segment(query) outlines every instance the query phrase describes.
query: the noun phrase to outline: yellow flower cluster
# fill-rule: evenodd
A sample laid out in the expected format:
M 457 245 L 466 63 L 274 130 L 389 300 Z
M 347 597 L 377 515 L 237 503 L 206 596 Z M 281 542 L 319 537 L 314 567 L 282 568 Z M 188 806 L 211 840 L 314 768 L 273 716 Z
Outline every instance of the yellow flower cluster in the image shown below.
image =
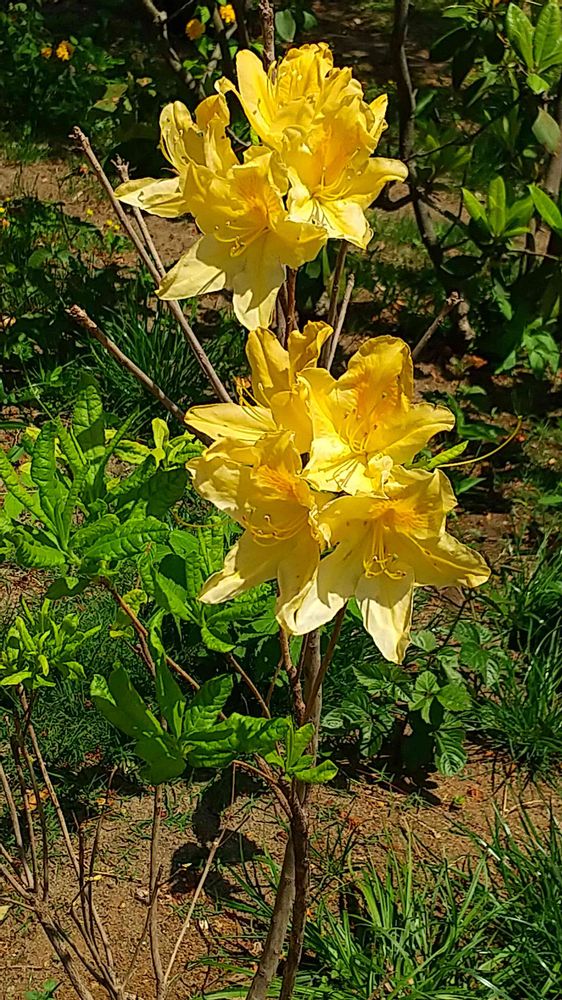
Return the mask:
M 164 278 L 158 293 L 164 299 L 182 299 L 227 288 L 233 291 L 233 306 L 239 321 L 249 329 L 270 324 L 277 295 L 289 268 L 295 268 L 315 258 L 328 239 L 344 239 L 364 249 L 372 235 L 365 213 L 388 181 L 404 179 L 408 171 L 402 162 L 373 155 L 385 126 L 386 94 L 367 104 L 360 84 L 349 69 L 335 68 L 329 47 L 321 42 L 293 49 L 266 74 L 258 57 L 249 50 L 239 51 L 236 64 L 239 89 L 224 78 L 217 83 L 218 94 L 201 102 L 193 118 L 181 101 L 166 106 L 161 115 L 161 149 L 176 173 L 164 179 L 144 178 L 121 185 L 116 192 L 120 200 L 159 216 L 174 218 L 190 212 L 203 235 Z M 225 95 L 231 90 L 238 96 L 255 136 L 260 140 L 246 149 L 241 163 L 228 136 L 230 117 Z
M 74 53 L 75 46 L 66 40 L 62 40 L 57 47 L 55 53 L 57 58 L 62 61 L 69 61 Z
M 195 41 L 202 37 L 206 30 L 205 25 L 197 18 L 192 18 L 187 23 L 185 27 L 185 33 L 190 40 Z
M 220 6 L 219 9 L 220 16 L 225 24 L 232 24 L 236 22 L 236 13 L 234 7 L 230 4 L 227 3 Z
M 401 662 L 408 644 L 414 586 L 476 586 L 486 581 L 490 571 L 481 557 L 446 532 L 446 515 L 457 504 L 449 482 L 442 471 L 411 467 L 415 456 L 435 434 L 452 428 L 455 419 L 447 408 L 414 401 L 413 367 L 409 348 L 401 339 L 383 336 L 367 340 L 349 362 L 346 372 L 337 380 L 318 365 L 321 347 L 333 331 L 326 323 L 315 322 L 289 334 L 286 350 L 270 330 L 261 327 L 250 332 L 246 347 L 251 371 L 251 389 L 240 389 L 240 402 L 193 407 L 187 414 L 187 424 L 215 441 L 202 456 L 188 465 L 199 493 L 235 519 L 245 531 L 226 557 L 224 567 L 207 581 L 200 598 L 207 603 L 223 602 L 267 580 L 277 580 L 279 594 L 276 611 L 279 622 L 290 633 L 303 634 L 331 620 L 352 596 L 357 600 L 365 626 L 386 659 Z

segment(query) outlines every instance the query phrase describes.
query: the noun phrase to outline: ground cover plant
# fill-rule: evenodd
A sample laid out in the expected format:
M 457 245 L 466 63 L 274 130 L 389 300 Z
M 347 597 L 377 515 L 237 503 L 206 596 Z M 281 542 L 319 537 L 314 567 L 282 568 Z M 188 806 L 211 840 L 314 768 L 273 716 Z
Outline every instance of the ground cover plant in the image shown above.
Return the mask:
M 393 9 L 294 3 L 131 4 L 128 17 L 109 0 L 87 18 L 48 3 L 11 4 L 3 14 L 2 176 L 15 180 L 1 204 L 0 559 L 0 747 L 0 921 L 9 997 L 280 997 L 555 998 L 560 986 L 560 853 L 558 780 L 562 749 L 559 506 L 559 319 L 562 21 L 557 0 L 535 6 L 479 2 L 442 9 L 396 0 Z M 334 23 L 350 37 L 351 55 L 332 47 Z M 373 71 L 380 43 L 389 59 Z

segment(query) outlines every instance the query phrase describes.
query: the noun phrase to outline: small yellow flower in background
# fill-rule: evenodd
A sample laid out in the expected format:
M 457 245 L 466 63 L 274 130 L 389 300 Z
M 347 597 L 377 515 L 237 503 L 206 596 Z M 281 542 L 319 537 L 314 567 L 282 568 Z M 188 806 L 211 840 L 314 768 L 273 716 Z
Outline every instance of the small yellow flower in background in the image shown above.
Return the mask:
M 0 214 L 6 213 L 5 212 L 6 210 L 4 206 L 0 206 Z
M 45 59 L 50 59 L 52 55 L 53 51 L 52 46 L 44 46 L 40 51 L 41 56 Z
M 332 332 L 332 328 L 324 322 L 310 322 L 305 325 L 303 332 L 293 331 L 288 336 L 287 348 L 282 347 L 274 333 L 262 327 L 250 332 L 246 343 L 246 353 L 250 364 L 251 378 L 249 386 L 239 386 L 240 404 L 230 403 L 210 404 L 192 407 L 185 416 L 187 424 L 214 440 L 229 438 L 241 444 L 253 445 L 265 435 L 280 429 L 292 431 L 299 454 L 308 452 L 312 438 L 312 425 L 306 400 L 307 390 L 305 383 L 298 378 L 300 374 L 316 366 L 322 346 Z
M 230 4 L 225 4 L 221 6 L 220 5 L 219 10 L 220 16 L 225 24 L 230 24 L 235 23 L 236 19 L 236 13 L 233 6 Z
M 74 52 L 74 46 L 67 40 L 62 40 L 59 44 L 56 49 L 56 56 L 59 60 L 64 61 L 70 60 Z
M 94 215 L 93 209 L 89 208 L 87 208 L 85 213 L 87 217 L 90 217 Z
M 202 37 L 206 30 L 205 25 L 197 18 L 192 18 L 187 23 L 185 27 L 185 33 L 190 40 L 195 41 Z

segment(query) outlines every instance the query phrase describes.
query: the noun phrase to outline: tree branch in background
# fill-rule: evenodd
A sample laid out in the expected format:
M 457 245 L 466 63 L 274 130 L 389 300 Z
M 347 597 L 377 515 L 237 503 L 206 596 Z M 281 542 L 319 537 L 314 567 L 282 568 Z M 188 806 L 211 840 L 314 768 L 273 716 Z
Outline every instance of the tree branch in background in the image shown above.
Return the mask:
M 141 259 L 147 268 L 157 287 L 160 283 L 160 276 L 158 268 L 144 242 L 135 230 L 122 206 L 115 196 L 112 186 L 93 150 L 87 137 L 77 125 L 71 134 L 71 138 L 75 139 L 81 147 L 106 193 L 117 217 L 121 225 L 133 243 Z M 221 401 L 230 402 L 231 398 L 215 369 L 184 314 L 178 302 L 165 300 L 166 307 L 171 311 L 181 328 L 198 363 Z
M 200 84 L 184 66 L 180 57 L 170 42 L 168 32 L 168 15 L 166 11 L 159 10 L 151 0 L 141 0 L 142 5 L 150 18 L 157 28 L 159 32 L 165 57 L 172 70 L 176 73 L 186 87 L 192 91 L 199 91 Z
M 444 302 L 437 316 L 414 347 L 412 351 L 412 360 L 417 361 L 422 353 L 427 344 L 440 325 L 442 321 L 454 308 L 458 308 L 459 302 L 459 296 L 457 292 L 452 292 L 450 296 Z
M 355 282 L 355 277 L 352 273 L 348 280 L 334 332 L 326 343 L 327 349 L 327 354 L 325 364 L 326 369 L 329 371 L 333 363 L 336 351 L 345 321 Z
M 222 65 L 224 75 L 233 82 L 235 81 L 235 73 L 228 42 L 228 38 L 224 23 L 221 17 L 216 3 L 211 3 L 211 15 L 217 38 L 218 44 L 220 49 Z
M 243 48 L 250 48 L 250 44 L 251 44 L 246 21 L 246 0 L 232 0 L 232 4 L 235 10 L 236 16 L 237 33 L 239 37 L 240 45 Z
M 160 387 L 147 375 L 126 355 L 116 345 L 97 325 L 81 307 L 76 304 L 66 310 L 67 315 L 88 333 L 92 336 L 128 371 L 132 374 L 134 378 L 164 406 L 167 411 L 173 415 L 180 424 L 185 428 L 185 414 L 177 404 L 170 400 Z
M 263 46 L 263 61 L 266 72 L 275 61 L 275 29 L 274 12 L 271 0 L 259 0 L 259 9 L 262 28 Z

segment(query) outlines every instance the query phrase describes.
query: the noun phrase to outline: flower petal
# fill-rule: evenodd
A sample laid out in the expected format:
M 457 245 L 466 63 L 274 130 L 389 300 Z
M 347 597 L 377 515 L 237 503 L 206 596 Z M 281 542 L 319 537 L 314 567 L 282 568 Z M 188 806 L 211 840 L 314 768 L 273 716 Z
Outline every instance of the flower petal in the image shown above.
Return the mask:
M 396 532 L 393 538 L 393 549 L 398 557 L 413 567 L 417 584 L 441 587 L 463 586 L 476 587 L 486 582 L 490 575 L 490 569 L 481 555 L 447 533 L 443 533 L 438 539 L 426 539 L 421 542 L 411 536 Z
M 402 662 L 409 642 L 413 597 L 414 575 L 410 567 L 404 566 L 393 566 L 393 574 L 381 573 L 374 576 L 362 576 L 358 584 L 355 595 L 362 614 L 364 625 L 384 657 L 388 660 L 398 663 Z
M 268 327 L 271 321 L 278 292 L 285 278 L 285 267 L 270 249 L 270 239 L 266 236 L 252 244 L 240 259 L 240 269 L 234 274 L 232 282 L 234 312 L 241 323 L 247 328 Z
M 285 557 L 280 561 L 277 575 L 279 586 L 279 595 L 276 606 L 276 615 L 279 622 L 286 630 L 291 632 L 295 614 L 301 606 L 305 594 L 316 573 L 320 559 L 320 547 L 318 542 L 311 534 L 307 534 L 303 531 L 297 537 L 290 540 L 287 544 Z
M 250 364 L 253 395 L 257 401 L 268 407 L 271 394 L 289 389 L 289 357 L 287 351 L 283 348 L 275 334 L 267 328 L 259 327 L 250 331 L 246 345 L 246 353 Z
M 227 554 L 223 568 L 208 579 L 198 598 L 204 603 L 216 604 L 234 598 L 249 589 L 276 577 L 279 562 L 287 543 L 282 541 L 267 545 L 258 543 L 249 532 L 246 532 Z
M 284 628 L 293 634 L 304 634 L 330 621 L 353 594 L 363 571 L 360 546 L 342 543 L 331 553 L 321 560 L 317 572 L 311 580 L 300 601 L 291 605 L 279 619 Z
M 129 181 L 119 185 L 115 192 L 116 197 L 121 201 L 127 204 L 163 218 L 176 218 L 185 214 L 188 210 L 178 176 L 161 179 L 145 178 Z
M 184 254 L 173 268 L 165 275 L 157 291 L 158 296 L 165 300 L 176 300 L 221 290 L 227 282 L 227 271 L 229 257 L 227 249 L 211 236 L 203 236 Z
M 189 426 L 215 440 L 231 438 L 240 443 L 253 444 L 265 434 L 274 432 L 277 428 L 269 409 L 262 406 L 242 406 L 236 403 L 220 403 L 192 407 L 186 414 L 186 422 Z

